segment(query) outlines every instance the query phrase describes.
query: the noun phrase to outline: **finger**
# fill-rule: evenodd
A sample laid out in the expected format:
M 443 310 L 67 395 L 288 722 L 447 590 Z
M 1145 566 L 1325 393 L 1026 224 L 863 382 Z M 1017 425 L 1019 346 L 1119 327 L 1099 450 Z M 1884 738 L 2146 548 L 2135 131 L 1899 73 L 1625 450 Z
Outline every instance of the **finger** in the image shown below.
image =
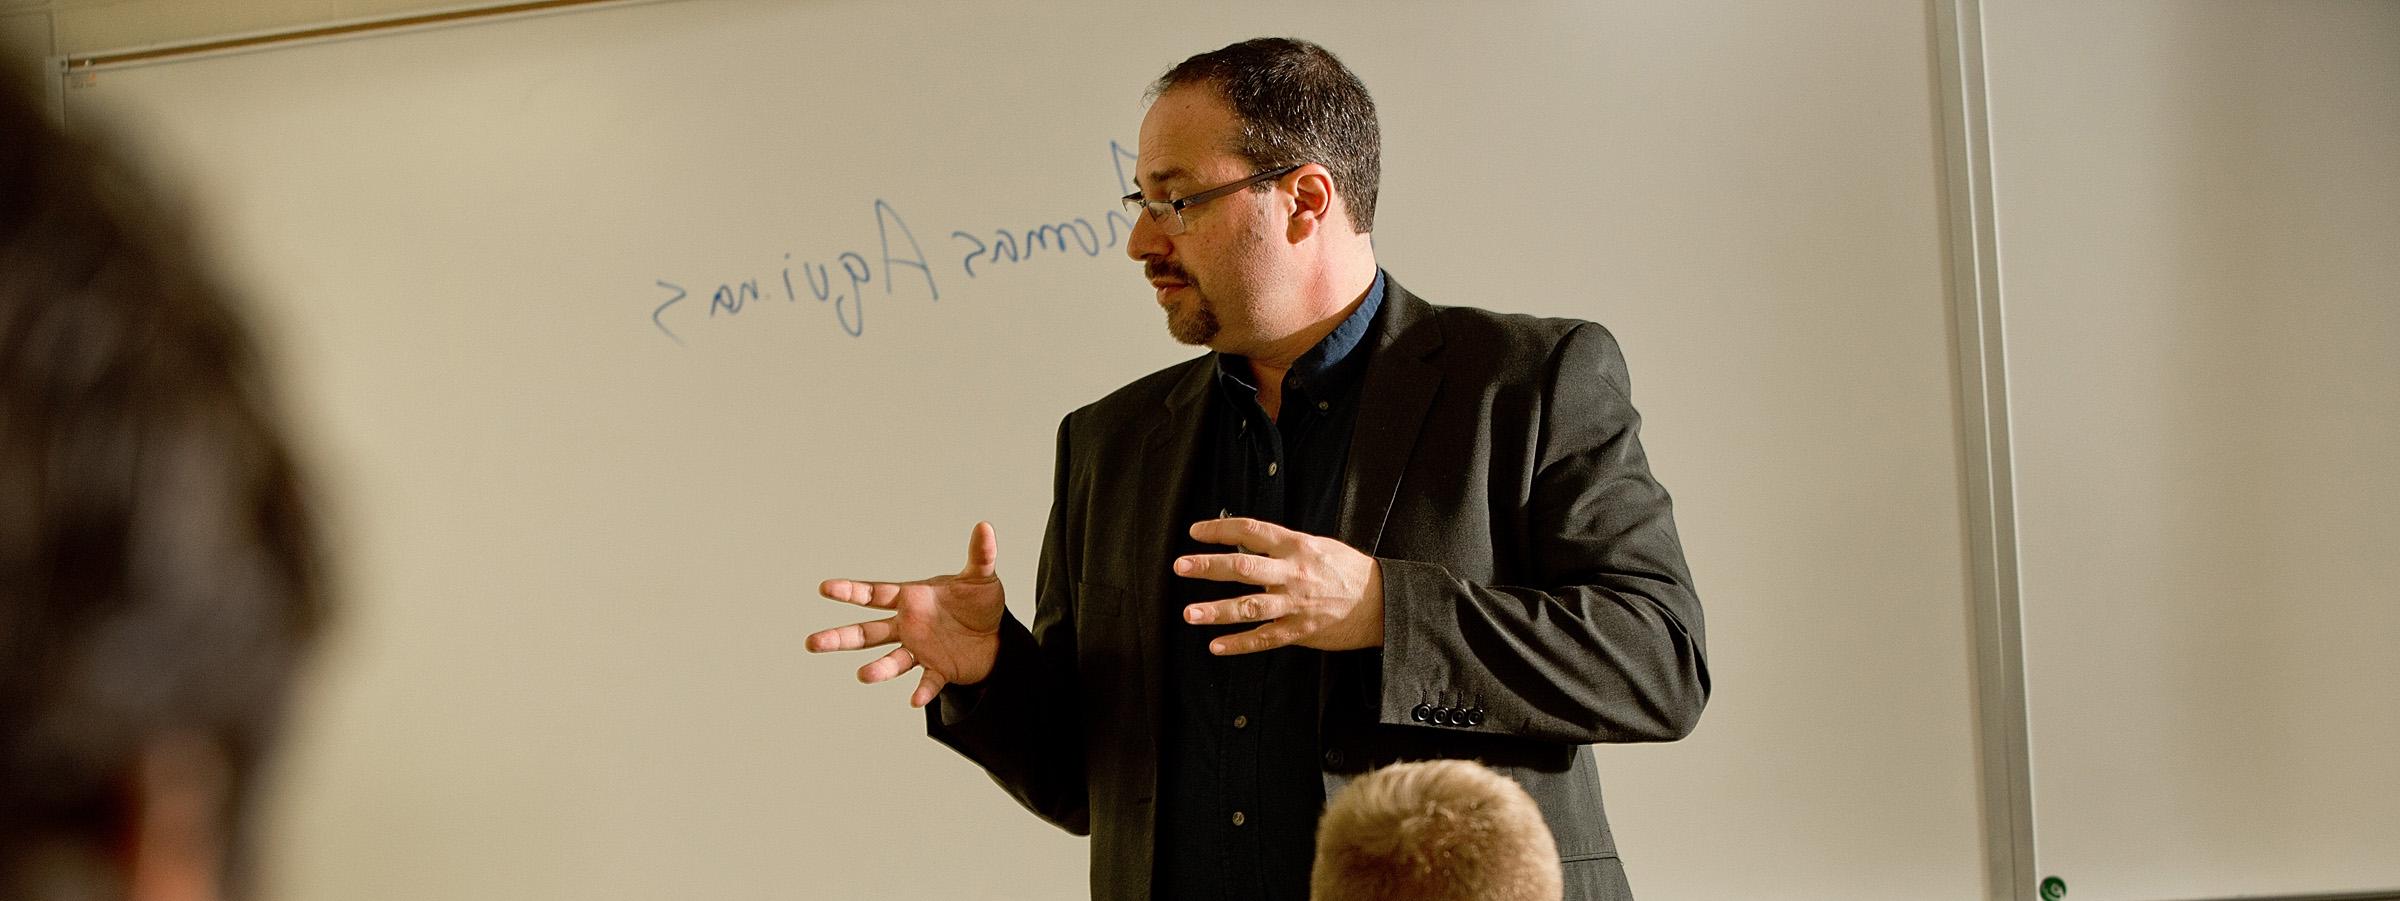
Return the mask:
M 857 675 L 861 683 L 872 684 L 887 681 L 904 673 L 917 665 L 917 661 L 906 647 L 895 649 L 860 668 Z
M 888 609 L 894 606 L 894 600 L 900 592 L 901 586 L 895 583 L 869 582 L 835 579 L 820 583 L 820 595 L 828 599 L 864 606 Z
M 898 639 L 895 619 L 887 619 L 860 623 L 819 631 L 808 636 L 805 645 L 810 652 L 846 651 L 888 644 Z
M 1253 553 L 1284 557 L 1290 556 L 1297 551 L 1305 534 L 1266 521 L 1241 517 L 1231 517 L 1197 522 L 1189 530 L 1192 537 L 1205 543 L 1236 546 Z
M 922 708 L 931 702 L 948 682 L 945 677 L 930 668 L 924 668 L 919 683 L 910 700 L 912 707 Z
M 1195 624 L 1216 624 L 1271 621 L 1292 612 L 1291 600 L 1283 595 L 1267 594 L 1254 594 L 1229 600 L 1188 605 L 1184 612 L 1186 621 Z
M 1308 630 L 1287 621 L 1276 621 L 1252 630 L 1218 638 L 1210 642 L 1210 653 L 1222 656 L 1254 653 L 1293 644 L 1305 637 Z
M 987 579 L 996 575 L 997 550 L 996 533 L 990 522 L 979 522 L 972 530 L 968 547 L 968 561 L 966 567 L 959 573 L 962 578 Z
M 1288 581 L 1296 566 L 1289 560 L 1253 554 L 1207 554 L 1181 557 L 1174 562 L 1174 571 L 1179 575 L 1194 578 L 1247 583 L 1262 586 L 1281 585 Z

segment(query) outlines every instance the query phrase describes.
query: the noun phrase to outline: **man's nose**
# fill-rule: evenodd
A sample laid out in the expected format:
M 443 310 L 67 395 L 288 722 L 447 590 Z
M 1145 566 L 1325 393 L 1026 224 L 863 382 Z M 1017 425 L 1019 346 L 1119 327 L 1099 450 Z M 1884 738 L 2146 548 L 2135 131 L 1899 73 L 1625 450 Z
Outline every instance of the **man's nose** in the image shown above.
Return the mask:
M 1128 257 L 1138 261 L 1166 255 L 1171 246 L 1158 220 L 1146 211 L 1134 213 L 1132 230 L 1127 239 L 1125 246 Z

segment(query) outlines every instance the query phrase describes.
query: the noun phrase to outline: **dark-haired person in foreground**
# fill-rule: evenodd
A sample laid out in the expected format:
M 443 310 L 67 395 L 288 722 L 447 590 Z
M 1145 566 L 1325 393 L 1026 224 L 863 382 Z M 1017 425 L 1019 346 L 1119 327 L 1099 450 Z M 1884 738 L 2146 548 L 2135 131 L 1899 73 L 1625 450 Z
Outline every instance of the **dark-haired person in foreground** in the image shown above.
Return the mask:
M 12 84 L 0 85 L 0 900 L 193 901 L 241 895 L 244 808 L 275 735 L 291 676 L 325 613 L 316 547 L 288 452 L 270 416 L 257 361 L 241 329 L 178 235 L 117 162 L 59 133 Z
M 1558 901 L 1562 896 L 1561 864 L 1539 808 L 1519 785 L 1472 761 L 1439 760 L 1399 763 L 1351 781 L 1328 804 L 1319 825 L 1310 901 Z
M 1262 38 L 1191 57 L 1158 80 L 1140 132 L 1129 254 L 1142 265 L 1175 339 L 1213 352 L 1141 379 L 1066 417 L 1059 430 L 1054 493 L 1030 629 L 1006 613 L 989 525 L 976 526 L 961 573 L 903 584 L 827 580 L 825 597 L 895 611 L 895 616 L 810 635 L 816 652 L 901 644 L 859 670 L 869 683 L 924 669 L 911 703 L 928 704 L 929 733 L 977 762 L 1033 812 L 1091 841 L 1094 898 L 1304 899 L 1323 799 L 1357 774 L 1400 760 L 1479 758 L 1522 784 L 1540 806 L 1559 847 L 1568 899 L 1630 897 L 1605 818 L 1590 742 L 1673 741 L 1693 729 L 1709 692 L 1700 610 L 1663 491 L 1646 466 L 1623 356 L 1599 324 L 1428 305 L 1379 268 L 1370 242 L 1381 150 L 1373 103 L 1361 82 L 1321 46 Z

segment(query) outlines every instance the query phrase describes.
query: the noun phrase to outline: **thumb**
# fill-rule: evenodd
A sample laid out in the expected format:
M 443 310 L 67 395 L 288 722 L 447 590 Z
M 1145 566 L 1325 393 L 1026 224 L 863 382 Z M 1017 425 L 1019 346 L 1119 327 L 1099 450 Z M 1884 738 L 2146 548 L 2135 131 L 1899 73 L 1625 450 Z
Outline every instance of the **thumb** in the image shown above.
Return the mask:
M 997 550 L 996 534 L 990 522 L 979 522 L 972 530 L 968 547 L 967 564 L 960 574 L 964 578 L 987 579 L 996 576 Z
M 912 707 L 921 708 L 932 702 L 947 683 L 947 679 L 930 667 L 925 667 L 922 672 L 919 684 L 912 694 L 910 700 Z

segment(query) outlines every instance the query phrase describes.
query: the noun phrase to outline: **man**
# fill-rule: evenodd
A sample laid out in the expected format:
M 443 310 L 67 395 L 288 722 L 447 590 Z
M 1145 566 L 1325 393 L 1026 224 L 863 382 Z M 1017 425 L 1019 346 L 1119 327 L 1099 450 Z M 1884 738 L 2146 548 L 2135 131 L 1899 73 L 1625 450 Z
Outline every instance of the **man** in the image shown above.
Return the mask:
M 1328 804 L 1319 827 L 1310 901 L 1559 901 L 1564 885 L 1554 841 L 1531 797 L 1519 785 L 1471 761 L 1443 760 L 1394 764 L 1353 781 Z
M 1663 489 L 1649 475 L 1615 340 L 1596 324 L 1429 306 L 1379 270 L 1370 240 L 1380 153 L 1373 103 L 1356 77 L 1320 46 L 1262 38 L 1192 57 L 1159 79 L 1140 131 L 1130 255 L 1142 263 L 1174 337 L 1213 352 L 1139 380 L 1064 419 L 1031 629 L 1006 614 L 989 525 L 976 526 L 960 574 L 902 584 L 828 580 L 823 595 L 897 614 L 809 636 L 816 652 L 900 643 L 859 671 L 871 683 L 923 667 L 911 703 L 928 705 L 929 733 L 977 762 L 1033 812 L 1091 840 L 1094 898 L 1304 898 L 1321 800 L 1356 774 L 1402 759 L 1479 758 L 1521 782 L 1541 806 L 1560 847 L 1570 899 L 1629 897 L 1604 815 L 1589 743 L 1672 740 L 1691 730 L 1708 695 L 1700 616 Z
M 323 619 L 322 578 L 293 463 L 271 419 L 247 338 L 176 234 L 115 163 L 56 132 L 12 81 L 0 86 L 0 898 L 200 901 L 241 892 L 244 808 L 276 732 L 291 675 Z

